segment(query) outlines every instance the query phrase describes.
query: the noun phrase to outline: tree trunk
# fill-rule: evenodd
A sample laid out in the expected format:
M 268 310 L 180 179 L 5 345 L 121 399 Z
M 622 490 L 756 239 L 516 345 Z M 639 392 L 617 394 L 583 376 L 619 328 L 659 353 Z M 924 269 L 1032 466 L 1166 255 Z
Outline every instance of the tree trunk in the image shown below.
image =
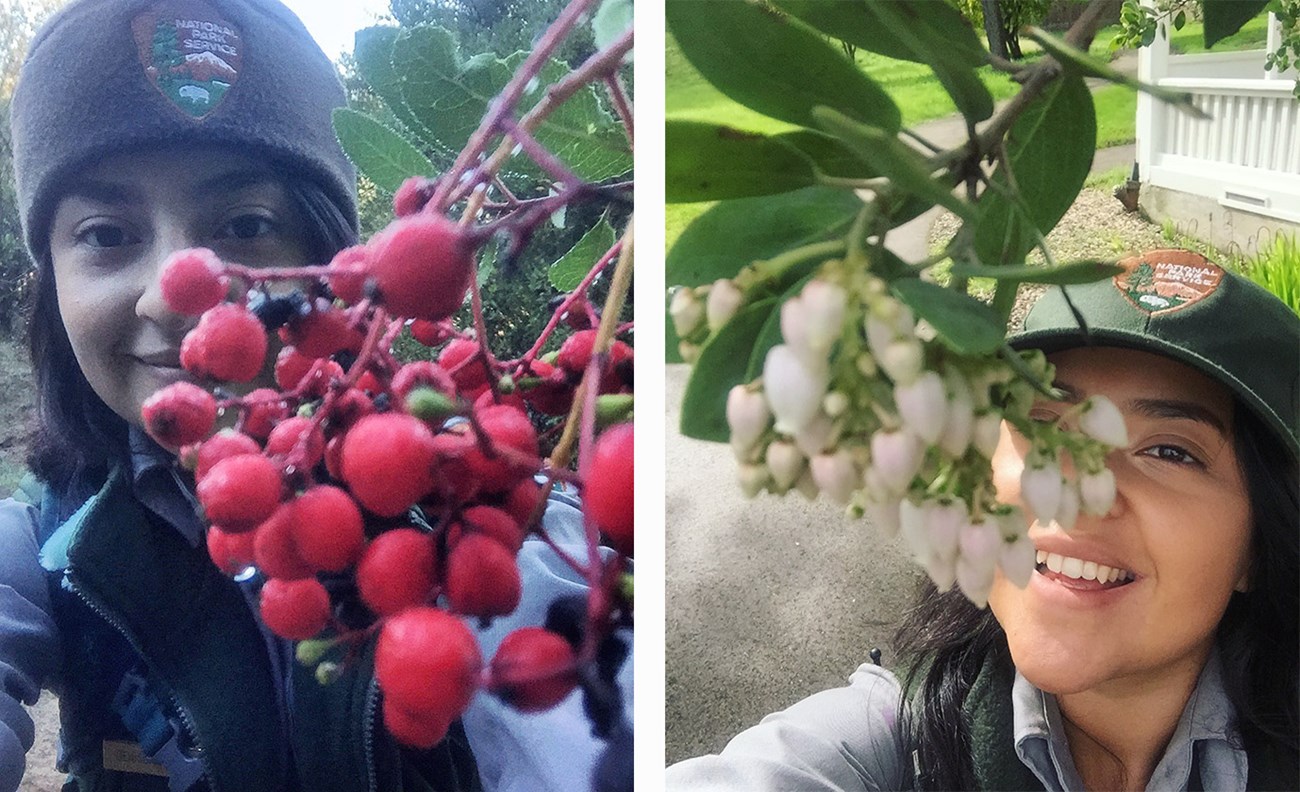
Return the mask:
M 1006 59 L 1009 57 L 1006 40 L 1004 35 L 1001 11 L 998 0 L 981 0 L 984 20 L 984 27 L 990 51 L 993 55 Z

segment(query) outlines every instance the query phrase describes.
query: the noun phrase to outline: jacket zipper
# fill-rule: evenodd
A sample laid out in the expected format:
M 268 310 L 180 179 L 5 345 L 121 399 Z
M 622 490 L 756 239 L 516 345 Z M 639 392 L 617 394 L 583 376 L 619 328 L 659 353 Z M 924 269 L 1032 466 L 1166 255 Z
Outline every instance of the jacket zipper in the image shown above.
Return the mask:
M 364 759 L 366 763 L 368 783 L 367 788 L 369 792 L 377 792 L 377 784 L 374 753 L 374 743 L 375 717 L 378 699 L 379 686 L 376 678 L 372 676 L 368 684 L 364 705 L 363 730 Z
M 207 784 L 210 792 L 218 792 L 208 757 L 198 741 L 196 728 L 186 709 L 173 692 L 169 690 L 165 694 L 171 707 L 177 714 L 193 746 L 191 753 L 198 758 L 203 767 L 203 777 Z M 71 591 L 94 612 L 122 636 L 131 646 L 138 656 L 143 659 L 145 655 L 140 645 L 123 625 L 79 586 L 69 572 L 64 574 Z

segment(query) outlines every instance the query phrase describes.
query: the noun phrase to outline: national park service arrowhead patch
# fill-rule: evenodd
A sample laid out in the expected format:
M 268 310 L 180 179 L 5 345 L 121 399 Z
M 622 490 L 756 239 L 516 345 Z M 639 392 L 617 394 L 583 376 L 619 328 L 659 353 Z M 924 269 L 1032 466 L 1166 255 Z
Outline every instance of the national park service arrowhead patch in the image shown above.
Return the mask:
M 1114 285 L 1134 307 L 1151 315 L 1157 315 L 1179 311 L 1205 298 L 1215 291 L 1224 278 L 1224 271 L 1203 256 L 1192 251 L 1176 249 L 1159 249 L 1120 261 L 1125 271 L 1113 277 Z
M 150 81 L 171 104 L 189 118 L 201 120 L 217 107 L 238 78 L 242 62 L 243 43 L 239 29 L 219 15 L 215 9 L 200 0 L 177 0 L 158 4 L 134 18 L 132 26 L 140 60 Z

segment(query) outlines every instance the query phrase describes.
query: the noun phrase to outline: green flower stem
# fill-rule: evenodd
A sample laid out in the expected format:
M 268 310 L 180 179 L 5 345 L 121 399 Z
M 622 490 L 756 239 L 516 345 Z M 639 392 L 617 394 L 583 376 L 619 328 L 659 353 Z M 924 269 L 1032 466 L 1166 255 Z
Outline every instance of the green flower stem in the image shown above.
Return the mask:
M 843 254 L 846 248 L 846 242 L 843 238 L 806 245 L 787 251 L 770 259 L 755 261 L 741 270 L 733 280 L 737 287 L 747 293 L 767 283 L 778 280 L 790 269 L 810 259 L 817 258 L 828 258 Z

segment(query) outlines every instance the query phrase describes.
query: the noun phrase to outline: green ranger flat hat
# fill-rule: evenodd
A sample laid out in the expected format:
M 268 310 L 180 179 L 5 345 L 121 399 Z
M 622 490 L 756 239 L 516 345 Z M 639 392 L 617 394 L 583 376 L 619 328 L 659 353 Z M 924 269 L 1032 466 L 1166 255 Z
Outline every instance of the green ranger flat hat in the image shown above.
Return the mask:
M 1267 290 L 1243 277 L 1226 271 L 1192 251 L 1161 249 L 1121 261 L 1125 272 L 1096 283 L 1050 289 L 1031 309 L 1022 332 L 1009 339 L 1014 348 L 1038 348 L 1047 352 L 1087 345 L 1126 347 L 1160 354 L 1184 363 L 1225 385 L 1281 438 L 1294 457 L 1300 457 L 1300 316 Z M 1082 327 L 1065 298 L 1066 293 L 1087 326 Z

